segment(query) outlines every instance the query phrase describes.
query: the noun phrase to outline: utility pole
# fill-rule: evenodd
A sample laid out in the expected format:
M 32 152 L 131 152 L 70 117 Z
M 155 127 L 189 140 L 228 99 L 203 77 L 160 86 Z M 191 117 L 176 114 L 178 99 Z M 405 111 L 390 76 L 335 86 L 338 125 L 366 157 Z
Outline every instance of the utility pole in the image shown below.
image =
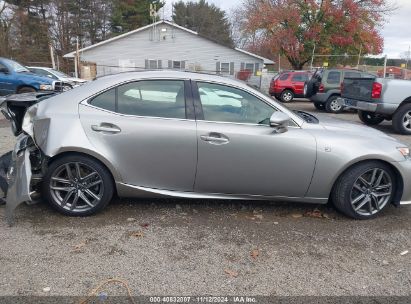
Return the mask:
M 360 62 L 362 51 L 362 45 L 360 45 L 359 55 L 358 58 L 357 69 L 359 69 Z
M 78 78 L 79 76 L 78 69 L 79 71 L 78 63 L 79 65 L 79 40 L 77 36 L 76 41 L 76 47 L 75 64 L 75 77 Z
M 386 78 L 387 64 L 387 55 L 385 55 L 384 60 L 384 73 L 383 78 Z
M 313 51 L 312 52 L 312 56 L 311 60 L 310 69 L 313 70 L 313 63 L 315 54 L 316 44 L 314 44 Z
M 52 63 L 52 68 L 55 69 L 56 69 L 55 59 L 54 56 L 54 52 L 52 44 L 50 42 L 49 46 L 50 50 L 50 54 Z

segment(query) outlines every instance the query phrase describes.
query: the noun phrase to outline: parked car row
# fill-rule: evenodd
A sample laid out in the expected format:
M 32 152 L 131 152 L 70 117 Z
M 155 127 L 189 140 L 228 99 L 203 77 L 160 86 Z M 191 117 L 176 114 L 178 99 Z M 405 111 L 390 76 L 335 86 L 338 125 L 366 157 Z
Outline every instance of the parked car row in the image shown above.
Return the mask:
M 70 77 L 67 75 L 58 71 L 49 68 L 35 67 L 26 67 L 17 62 L 16 61 L 0 57 L 0 95 L 3 96 L 11 94 L 15 94 L 46 91 L 65 91 L 79 85 L 84 84 L 85 80 Z

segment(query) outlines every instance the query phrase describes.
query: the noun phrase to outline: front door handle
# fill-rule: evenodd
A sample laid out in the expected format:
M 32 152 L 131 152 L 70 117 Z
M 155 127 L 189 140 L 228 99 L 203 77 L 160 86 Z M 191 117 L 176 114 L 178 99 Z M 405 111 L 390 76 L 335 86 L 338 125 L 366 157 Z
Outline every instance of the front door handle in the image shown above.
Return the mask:
M 200 136 L 201 140 L 202 140 L 211 144 L 218 144 L 220 145 L 229 143 L 229 139 L 225 136 L 221 134 L 217 134 L 214 133 L 207 135 L 202 135 Z
M 92 124 L 91 129 L 96 132 L 107 133 L 116 134 L 121 132 L 121 129 L 117 126 L 112 124 L 106 123 L 102 123 L 99 125 L 93 125 Z

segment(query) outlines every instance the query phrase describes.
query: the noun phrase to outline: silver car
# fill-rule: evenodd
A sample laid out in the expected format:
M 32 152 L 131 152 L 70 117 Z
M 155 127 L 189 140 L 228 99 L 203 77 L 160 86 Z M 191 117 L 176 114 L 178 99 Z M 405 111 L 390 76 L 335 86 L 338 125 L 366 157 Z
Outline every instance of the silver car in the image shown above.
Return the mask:
M 372 219 L 391 203 L 397 206 L 411 203 L 411 161 L 408 147 L 395 139 L 371 128 L 338 120 L 324 119 L 320 121 L 310 113 L 290 111 L 267 96 L 241 82 L 216 76 L 172 71 L 147 71 L 106 76 L 67 92 L 53 96 L 36 95 L 32 98 L 10 97 L 3 102 L 3 112 L 12 120 L 14 131 L 18 138 L 8 175 L 7 212 L 9 220 L 15 207 L 23 202 L 30 202 L 38 192 L 57 210 L 65 215 L 82 216 L 91 215 L 103 209 L 116 193 L 119 197 L 167 197 L 219 199 L 268 200 L 324 204 L 331 200 L 336 208 L 348 216 L 357 219 Z

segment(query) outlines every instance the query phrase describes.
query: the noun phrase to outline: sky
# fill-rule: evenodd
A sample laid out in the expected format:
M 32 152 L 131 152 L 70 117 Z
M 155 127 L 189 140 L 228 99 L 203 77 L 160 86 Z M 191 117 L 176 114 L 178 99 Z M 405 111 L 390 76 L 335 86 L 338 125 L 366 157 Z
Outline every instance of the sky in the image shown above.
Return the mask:
M 407 52 L 409 47 L 411 44 L 411 0 L 387 0 L 399 8 L 387 17 L 388 24 L 387 22 L 381 32 L 384 39 L 384 54 L 388 55 L 389 58 L 400 58 L 401 53 Z M 207 1 L 214 4 L 218 7 L 228 12 L 235 7 L 241 5 L 242 0 L 209 0 Z M 171 3 L 177 1 L 166 0 L 166 10 L 171 11 Z

